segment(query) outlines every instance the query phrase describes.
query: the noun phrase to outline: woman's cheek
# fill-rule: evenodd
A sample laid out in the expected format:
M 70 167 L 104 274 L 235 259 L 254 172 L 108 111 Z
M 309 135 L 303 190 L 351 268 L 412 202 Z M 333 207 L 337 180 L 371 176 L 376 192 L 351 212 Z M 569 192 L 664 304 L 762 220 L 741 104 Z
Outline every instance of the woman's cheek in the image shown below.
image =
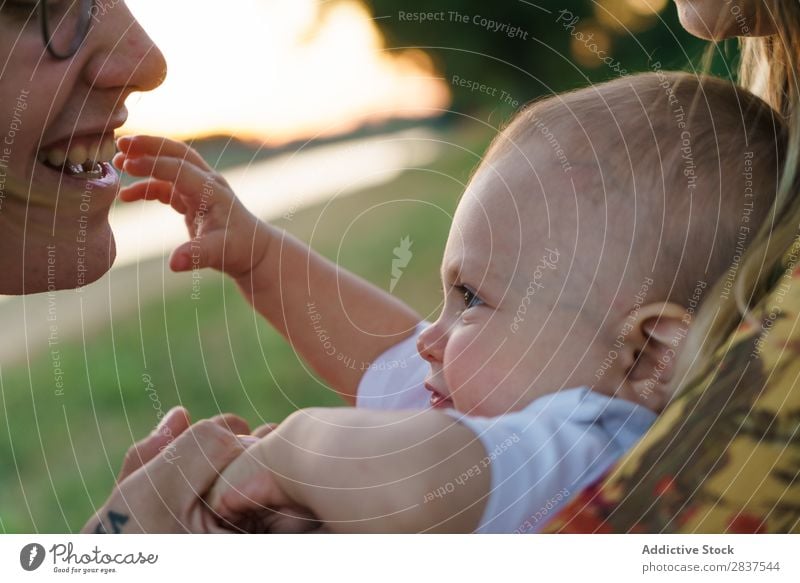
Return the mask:
M 41 37 L 37 31 L 36 42 L 29 40 L 26 35 L 22 35 L 18 44 L 9 49 L 0 45 L 0 58 L 8 58 L 0 85 L 0 117 L 6 124 L 0 132 L 0 155 L 3 159 L 9 181 L 20 180 L 25 190 L 29 185 L 34 171 L 36 155 L 48 122 L 58 114 L 58 107 L 53 98 L 60 84 L 68 84 L 62 72 L 50 70 L 49 61 L 38 64 L 31 56 L 38 56 L 43 51 Z M 0 35 L 4 34 L 7 26 L 1 26 Z M 35 72 L 37 78 L 31 79 L 31 71 Z

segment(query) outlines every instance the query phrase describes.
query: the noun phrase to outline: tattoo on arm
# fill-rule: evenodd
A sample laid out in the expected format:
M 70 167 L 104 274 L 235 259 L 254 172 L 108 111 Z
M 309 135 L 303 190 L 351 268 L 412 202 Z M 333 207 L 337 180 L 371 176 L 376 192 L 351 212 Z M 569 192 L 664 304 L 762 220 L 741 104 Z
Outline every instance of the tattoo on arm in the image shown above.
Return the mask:
M 128 515 L 118 513 L 111 510 L 107 514 L 108 522 L 110 526 L 110 532 L 101 520 L 93 532 L 96 534 L 122 534 L 122 527 L 130 520 Z

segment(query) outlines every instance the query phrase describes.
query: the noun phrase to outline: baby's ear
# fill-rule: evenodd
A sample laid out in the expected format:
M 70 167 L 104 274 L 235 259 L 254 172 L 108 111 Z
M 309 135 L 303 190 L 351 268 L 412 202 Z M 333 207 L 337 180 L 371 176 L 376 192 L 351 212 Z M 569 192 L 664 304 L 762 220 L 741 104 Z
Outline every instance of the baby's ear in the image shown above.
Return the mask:
M 620 352 L 620 363 L 624 368 L 622 387 L 624 396 L 654 411 L 660 411 L 665 407 L 671 396 L 670 385 L 679 355 L 688 331 L 688 316 L 685 308 L 673 303 L 655 303 L 641 306 L 638 311 L 631 312 L 625 320 L 621 332 L 627 332 L 623 348 Z

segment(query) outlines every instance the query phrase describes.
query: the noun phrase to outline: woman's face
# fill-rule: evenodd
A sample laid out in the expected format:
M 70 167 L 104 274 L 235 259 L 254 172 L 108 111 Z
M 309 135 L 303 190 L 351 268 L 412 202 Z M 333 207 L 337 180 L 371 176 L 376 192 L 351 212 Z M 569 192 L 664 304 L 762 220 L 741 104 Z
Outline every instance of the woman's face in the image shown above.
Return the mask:
M 764 36 L 777 33 L 770 17 L 772 7 L 776 0 L 675 0 L 681 22 L 688 32 L 698 37 L 710 40 L 722 40 L 727 38 L 747 36 Z M 757 17 L 759 5 L 763 6 L 766 17 L 762 18 Z
M 55 59 L 45 48 L 37 9 L 33 0 L 8 0 L 0 3 L 0 209 L 0 246 L 20 252 L 19 258 L 33 260 L 20 272 L 15 265 L 3 260 L 4 280 L 0 293 L 27 293 L 44 290 L 35 280 L 46 250 L 59 253 L 56 288 L 75 287 L 95 280 L 109 268 L 114 256 L 114 247 L 107 214 L 117 192 L 119 177 L 108 162 L 114 154 L 114 133 L 126 120 L 125 100 L 133 91 L 148 91 L 161 84 L 167 68 L 162 54 L 136 21 L 122 0 L 102 3 L 102 10 L 95 10 L 89 35 L 75 56 L 66 60 Z M 28 277 L 26 288 L 18 288 L 18 277 Z M 50 0 L 56 4 L 73 0 Z

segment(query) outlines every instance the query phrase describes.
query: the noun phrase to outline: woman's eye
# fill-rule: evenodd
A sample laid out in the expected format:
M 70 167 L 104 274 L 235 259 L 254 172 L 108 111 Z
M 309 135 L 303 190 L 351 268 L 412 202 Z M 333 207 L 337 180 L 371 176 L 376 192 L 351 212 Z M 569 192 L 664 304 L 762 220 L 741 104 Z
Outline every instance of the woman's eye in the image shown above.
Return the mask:
M 457 286 L 459 293 L 463 294 L 463 298 L 465 309 L 476 307 L 484 303 L 472 290 L 464 286 Z

